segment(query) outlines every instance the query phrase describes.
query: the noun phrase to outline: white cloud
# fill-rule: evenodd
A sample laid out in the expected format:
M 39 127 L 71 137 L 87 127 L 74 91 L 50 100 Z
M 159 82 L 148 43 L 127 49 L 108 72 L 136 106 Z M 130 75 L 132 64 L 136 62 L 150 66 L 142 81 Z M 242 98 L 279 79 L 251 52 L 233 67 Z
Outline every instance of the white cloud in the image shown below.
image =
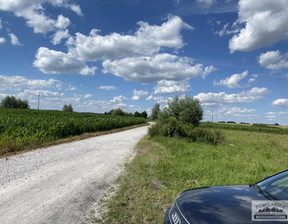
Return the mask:
M 231 107 L 233 108 L 227 107 L 226 106 L 214 112 L 214 117 L 215 117 L 219 120 L 224 120 L 243 119 L 251 119 L 255 117 L 256 115 L 256 109 L 243 108 L 237 107 Z
M 149 96 L 145 99 L 148 101 L 153 101 L 151 100 L 155 101 L 160 104 L 166 104 L 168 100 L 169 100 L 173 99 L 170 97 L 166 97 L 160 96 L 156 97 L 152 95 Z
M 65 17 L 61 14 L 62 15 L 58 15 L 57 21 L 56 21 L 54 26 L 59 29 L 66 29 L 70 24 L 70 19 L 66 17 Z
M 276 120 L 280 118 L 278 117 L 283 117 L 283 119 L 287 120 L 288 116 L 288 112 L 285 112 L 281 111 L 279 112 L 267 112 L 265 115 L 268 120 L 272 121 L 276 121 Z
M 0 89 L 4 91 L 18 91 L 24 87 L 32 89 L 51 88 L 55 88 L 60 89 L 62 88 L 62 84 L 59 80 L 51 79 L 46 80 L 30 79 L 27 78 L 22 76 L 10 76 L 0 75 Z
M 83 14 L 79 5 L 70 5 L 71 10 L 78 14 L 79 16 L 83 16 Z
M 0 37 L 0 44 L 4 44 L 6 41 L 6 39 L 2 37 Z
M 11 33 L 9 35 L 11 39 L 11 44 L 15 46 L 22 46 L 22 45 L 15 34 Z
M 165 80 L 161 80 L 157 82 L 157 86 L 155 87 L 154 88 L 154 94 L 171 94 L 184 93 L 190 91 L 190 87 L 191 87 L 188 81 L 183 81 Z
M 116 89 L 116 87 L 114 86 L 102 86 L 98 87 L 98 89 L 103 90 L 112 91 Z
M 213 93 L 212 92 L 206 93 L 201 93 L 195 96 L 195 98 L 198 98 L 203 105 L 208 106 L 221 106 L 227 104 L 244 103 L 248 103 L 256 101 L 261 99 L 270 92 L 267 88 L 261 88 L 255 87 L 251 89 L 251 90 L 238 93 L 230 94 L 226 94 L 225 92 Z
M 109 101 L 112 103 L 122 103 L 124 101 L 129 100 L 127 98 L 121 95 L 120 96 L 116 96 L 111 100 Z
M 29 27 L 33 28 L 34 33 L 45 34 L 55 30 L 55 23 L 58 21 L 48 18 L 44 13 L 42 7 L 39 9 L 33 7 L 33 8 L 26 9 L 25 11 L 21 11 L 16 13 L 16 15 L 20 17 L 24 17 L 26 19 L 26 23 Z
M 228 35 L 238 33 L 240 30 L 237 23 L 233 23 L 232 27 L 228 27 L 231 25 L 229 23 L 225 23 L 227 24 L 224 24 L 221 30 L 214 32 L 215 34 L 220 36 L 221 37 L 225 35 Z M 219 25 L 221 24 L 221 22 L 219 23 L 215 22 Z
M 36 55 L 36 59 L 33 64 L 36 67 L 40 69 L 43 73 L 48 74 L 70 73 L 73 74 L 92 75 L 95 73 L 96 67 L 88 67 L 83 61 L 79 59 L 74 55 L 70 53 L 66 54 L 62 52 L 53 50 L 49 50 L 49 49 L 44 47 L 40 47 L 37 52 Z
M 183 80 L 200 76 L 204 78 L 210 73 L 216 69 L 212 66 L 205 67 L 201 64 L 192 65 L 192 59 L 180 57 L 174 55 L 166 54 L 159 54 L 154 56 L 148 57 L 128 57 L 123 59 L 111 61 L 112 60 L 107 60 L 103 62 L 104 73 L 111 73 L 117 76 L 123 77 L 124 79 L 129 80 L 137 81 L 143 83 L 150 83 L 155 81 L 159 81 L 164 79 L 169 80 Z
M 288 67 L 288 53 L 287 53 L 283 55 L 279 52 L 281 51 L 269 51 L 265 53 L 262 53 L 259 58 L 259 64 L 268 69 L 274 70 L 287 69 Z
M 246 71 L 240 74 L 234 74 L 231 76 L 226 78 L 226 79 L 218 81 L 220 82 L 215 81 L 212 83 L 216 86 L 227 86 L 229 88 L 240 88 L 239 82 L 243 80 L 248 74 L 248 71 Z
M 258 74 L 252 74 L 252 76 L 248 81 L 249 84 L 255 82 L 256 80 L 259 76 Z
M 182 21 L 181 17 L 171 16 L 168 20 L 160 26 L 154 25 L 150 25 L 145 22 L 138 22 L 139 27 L 134 35 L 123 35 L 116 33 L 114 33 L 104 36 L 97 34 L 101 31 L 95 29 L 91 30 L 90 35 L 87 36 L 77 32 L 74 40 L 69 40 L 70 48 L 77 52 L 77 53 L 83 60 L 90 61 L 104 60 L 143 55 L 150 55 L 159 51 L 163 47 L 175 48 L 177 49 L 184 46 L 180 32 L 183 28 L 189 29 L 193 29 L 192 27 Z
M 278 99 L 273 102 L 272 105 L 273 106 L 281 107 L 286 108 L 288 108 L 288 99 L 285 99 L 281 98 L 283 99 Z
M 23 98 L 29 98 L 31 96 L 37 96 L 40 92 L 40 97 L 44 97 L 53 98 L 58 97 L 56 98 L 60 97 L 64 97 L 64 93 L 59 92 L 55 92 L 48 90 L 30 90 L 26 89 L 28 90 L 24 90 L 24 92 L 17 94 L 18 97 Z
M 214 2 L 214 0 L 197 0 L 197 3 L 206 8 L 211 8 L 213 6 Z
M 33 28 L 34 32 L 37 33 L 46 34 L 53 31 L 57 31 L 59 29 L 65 29 L 70 25 L 70 20 L 62 15 L 58 16 L 57 20 L 48 17 L 45 13 L 45 4 L 52 4 L 52 6 L 63 7 L 69 8 L 79 14 L 82 14 L 79 5 L 69 4 L 69 0 L 59 0 L 55 1 L 47 0 L 0 0 L 0 10 L 12 12 L 17 16 L 25 19 L 26 23 L 29 27 Z
M 84 97 L 86 99 L 93 97 L 93 94 L 85 94 Z
M 68 39 L 70 36 L 69 32 L 66 28 L 66 30 L 59 30 L 53 35 L 53 39 L 50 41 L 55 45 L 60 44 L 63 39 Z
M 287 39 L 288 25 L 288 0 L 276 0 L 278 1 L 264 0 L 259 1 L 251 0 L 240 0 L 239 2 L 238 23 L 244 25 L 245 27 L 241 29 L 239 33 L 232 37 L 229 43 L 229 47 L 231 52 L 240 51 L 248 51 L 259 48 L 264 47 L 271 46 L 272 44 L 284 39 Z
M 92 67 L 90 67 L 86 65 L 80 72 L 81 75 L 86 75 L 84 76 L 89 75 L 94 75 L 96 70 L 98 69 L 94 66 Z
M 68 88 L 66 90 L 70 91 L 74 91 L 78 89 L 77 88 L 71 84 L 68 84 Z
M 133 93 L 132 101 L 133 100 L 139 100 L 144 96 L 148 95 L 148 91 L 139 90 L 135 90 L 134 88 Z

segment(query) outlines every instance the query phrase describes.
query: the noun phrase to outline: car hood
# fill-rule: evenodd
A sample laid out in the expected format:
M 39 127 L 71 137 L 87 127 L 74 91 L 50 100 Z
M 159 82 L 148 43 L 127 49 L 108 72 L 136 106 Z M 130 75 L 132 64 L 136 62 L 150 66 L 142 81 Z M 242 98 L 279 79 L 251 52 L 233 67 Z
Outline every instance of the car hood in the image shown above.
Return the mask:
M 188 221 L 192 224 L 206 224 L 211 223 L 215 224 L 219 223 L 223 224 L 240 223 L 252 223 L 251 218 L 251 200 L 269 200 L 259 193 L 253 188 L 248 185 L 237 185 L 235 186 L 220 186 L 200 188 L 195 189 L 186 191 L 181 194 L 176 201 L 176 203 L 181 212 Z

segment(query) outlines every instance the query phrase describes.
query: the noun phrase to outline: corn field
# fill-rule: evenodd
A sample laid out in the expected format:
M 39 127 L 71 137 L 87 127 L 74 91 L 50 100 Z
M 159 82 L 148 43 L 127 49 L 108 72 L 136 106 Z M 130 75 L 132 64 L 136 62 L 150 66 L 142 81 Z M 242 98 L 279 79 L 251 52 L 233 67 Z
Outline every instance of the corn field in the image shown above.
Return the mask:
M 12 151 L 18 148 L 28 147 L 32 145 L 38 145 L 70 136 L 79 135 L 88 132 L 95 132 L 106 131 L 118 128 L 121 128 L 144 123 L 146 122 L 144 118 L 140 118 L 123 116 L 118 116 L 104 115 L 92 113 L 83 113 L 55 111 L 34 110 L 8 109 L 0 108 L 0 151 L 2 154 L 6 151 Z

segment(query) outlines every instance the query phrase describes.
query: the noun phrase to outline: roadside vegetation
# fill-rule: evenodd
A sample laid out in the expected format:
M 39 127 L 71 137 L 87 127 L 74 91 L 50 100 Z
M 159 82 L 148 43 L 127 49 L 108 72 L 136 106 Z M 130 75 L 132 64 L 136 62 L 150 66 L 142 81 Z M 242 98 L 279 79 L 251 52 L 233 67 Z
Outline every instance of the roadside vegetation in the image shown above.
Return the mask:
M 0 108 L 0 155 L 3 155 L 27 149 L 28 148 L 36 148 L 60 139 L 67 138 L 65 137 L 80 135 L 84 133 L 90 133 L 108 131 L 113 129 L 122 128 L 139 124 L 143 124 L 147 121 L 142 117 L 121 116 L 113 115 L 104 115 L 92 113 L 82 113 L 57 111 L 37 110 L 29 110 L 5 108 Z
M 198 101 L 188 97 L 181 99 L 176 98 L 168 103 L 168 107 L 161 112 L 156 104 L 153 110 L 157 116 L 156 125 L 150 128 L 148 136 L 138 144 L 138 153 L 132 162 L 126 165 L 125 173 L 119 179 L 112 198 L 102 201 L 101 204 L 104 209 L 100 210 L 100 216 L 91 223 L 128 223 L 133 224 L 144 223 L 163 223 L 166 210 L 182 191 L 193 188 L 215 185 L 228 185 L 251 184 L 261 180 L 267 175 L 276 173 L 288 168 L 288 132 L 276 131 L 269 126 L 257 125 L 246 125 L 244 129 L 241 125 L 200 123 L 203 112 Z
M 252 184 L 262 179 L 267 175 L 279 172 L 288 168 L 288 135 L 253 132 L 238 130 L 221 130 L 225 140 L 222 144 L 214 145 L 208 144 L 201 142 L 191 142 L 183 139 L 160 136 L 148 137 L 139 143 L 138 154 L 132 162 L 126 165 L 125 173 L 118 181 L 118 187 L 115 194 L 106 204 L 108 209 L 108 213 L 102 212 L 102 218 L 93 221 L 96 223 L 128 223 L 132 224 L 145 223 L 163 223 L 166 210 L 181 192 L 187 189 L 213 185 L 225 185 Z

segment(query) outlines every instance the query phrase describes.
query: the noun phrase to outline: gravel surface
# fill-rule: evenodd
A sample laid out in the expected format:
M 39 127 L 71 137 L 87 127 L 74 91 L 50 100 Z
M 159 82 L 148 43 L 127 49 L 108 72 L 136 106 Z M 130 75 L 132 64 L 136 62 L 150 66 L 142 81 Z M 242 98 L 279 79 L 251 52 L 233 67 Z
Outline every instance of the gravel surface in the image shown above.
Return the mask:
M 79 223 L 101 197 L 113 184 L 123 169 L 125 162 L 135 154 L 135 146 L 140 139 L 146 135 L 148 127 L 146 126 L 125 131 L 92 138 L 33 151 L 6 159 L 0 159 L 0 224 L 70 224 Z

